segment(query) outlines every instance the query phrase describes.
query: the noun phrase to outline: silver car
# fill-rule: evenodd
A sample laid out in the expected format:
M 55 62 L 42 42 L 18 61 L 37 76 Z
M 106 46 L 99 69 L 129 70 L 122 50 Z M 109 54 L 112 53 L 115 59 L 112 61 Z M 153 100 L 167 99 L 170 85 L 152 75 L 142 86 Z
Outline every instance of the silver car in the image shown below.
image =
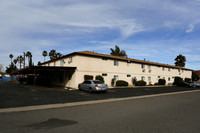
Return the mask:
M 106 91 L 108 89 L 107 85 L 102 82 L 103 81 L 95 80 L 88 80 L 84 81 L 84 82 L 79 84 L 78 89 L 81 90 L 85 90 L 89 92 L 90 93 L 94 91 Z

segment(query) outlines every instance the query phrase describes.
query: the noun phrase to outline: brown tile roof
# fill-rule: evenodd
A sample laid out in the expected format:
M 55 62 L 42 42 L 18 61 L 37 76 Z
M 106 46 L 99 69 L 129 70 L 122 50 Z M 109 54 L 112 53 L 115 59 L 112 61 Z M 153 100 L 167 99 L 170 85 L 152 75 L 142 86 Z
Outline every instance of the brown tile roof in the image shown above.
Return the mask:
M 128 61 L 136 63 L 140 63 L 141 65 L 141 63 L 146 64 L 157 66 L 167 67 L 171 68 L 175 68 L 179 69 L 180 68 L 186 70 L 190 70 L 192 69 L 183 68 L 176 66 L 172 65 L 164 64 L 153 62 L 141 60 L 134 59 L 128 58 L 117 56 L 110 55 L 93 52 L 87 51 L 79 51 L 81 52 L 77 52 L 71 53 L 67 55 L 65 55 L 59 58 L 52 60 L 42 63 L 43 64 L 44 64 L 58 60 L 72 55 L 82 55 L 96 57 L 104 57 L 110 59 L 114 59 L 124 61 Z

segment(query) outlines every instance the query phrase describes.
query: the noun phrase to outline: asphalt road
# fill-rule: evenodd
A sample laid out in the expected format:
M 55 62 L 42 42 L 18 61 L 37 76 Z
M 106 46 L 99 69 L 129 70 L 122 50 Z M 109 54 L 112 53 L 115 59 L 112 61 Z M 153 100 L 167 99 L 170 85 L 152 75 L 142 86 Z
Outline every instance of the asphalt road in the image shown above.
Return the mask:
M 4 113 L 0 113 L 0 132 L 3 133 L 69 133 L 136 133 L 199 133 L 200 129 L 200 91 L 182 94 L 170 95 L 137 99 L 132 100 L 122 101 L 88 105 L 69 107 L 60 108 L 44 110 L 30 111 L 26 112 Z
M 38 105 L 54 104 L 59 103 L 66 103 L 73 102 L 86 101 L 97 100 L 106 99 L 117 98 L 128 97 L 155 94 L 173 92 L 191 90 L 198 89 L 200 88 L 173 87 L 157 87 L 149 88 L 145 87 L 139 88 L 116 88 L 108 90 L 107 93 L 98 93 L 88 94 L 90 93 L 84 91 L 72 90 L 72 91 L 56 88 L 51 88 L 39 87 L 33 88 L 33 86 L 21 85 L 23 84 L 8 82 L 0 82 L 0 109 L 4 108 L 17 107 L 27 106 Z

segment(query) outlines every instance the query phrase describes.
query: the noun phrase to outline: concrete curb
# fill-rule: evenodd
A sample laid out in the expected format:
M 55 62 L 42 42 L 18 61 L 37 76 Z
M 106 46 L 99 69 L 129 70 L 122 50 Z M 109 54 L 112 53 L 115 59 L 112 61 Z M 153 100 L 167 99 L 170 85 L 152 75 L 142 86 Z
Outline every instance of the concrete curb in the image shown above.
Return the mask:
M 86 105 L 102 103 L 114 102 L 121 101 L 131 100 L 136 99 L 147 98 L 161 96 L 173 95 L 180 94 L 196 92 L 200 92 L 200 90 L 193 90 L 189 91 L 174 92 L 168 93 L 156 94 L 140 96 L 130 97 L 120 98 L 116 98 L 100 100 L 89 101 L 77 102 L 68 103 L 58 104 L 41 105 L 31 106 L 20 107 L 10 108 L 0 109 L 0 113 L 9 113 L 14 112 L 31 111 L 35 110 L 50 109 L 56 108 L 69 107 L 78 106 L 82 105 Z

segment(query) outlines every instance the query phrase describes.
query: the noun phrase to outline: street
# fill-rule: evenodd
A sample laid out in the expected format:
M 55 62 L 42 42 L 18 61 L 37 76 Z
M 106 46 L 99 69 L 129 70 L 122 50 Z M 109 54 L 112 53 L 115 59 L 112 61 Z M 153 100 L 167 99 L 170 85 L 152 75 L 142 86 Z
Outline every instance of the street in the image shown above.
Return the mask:
M 199 133 L 200 129 L 200 90 L 195 92 L 190 92 L 182 94 L 169 95 L 153 97 L 135 99 L 131 100 L 111 102 L 105 103 L 86 105 L 43 110 L 29 111 L 25 112 L 5 113 L 0 113 L 0 132 L 3 133 L 59 133 L 67 133 L 65 132 L 74 133 L 117 133 L 184 133 Z

